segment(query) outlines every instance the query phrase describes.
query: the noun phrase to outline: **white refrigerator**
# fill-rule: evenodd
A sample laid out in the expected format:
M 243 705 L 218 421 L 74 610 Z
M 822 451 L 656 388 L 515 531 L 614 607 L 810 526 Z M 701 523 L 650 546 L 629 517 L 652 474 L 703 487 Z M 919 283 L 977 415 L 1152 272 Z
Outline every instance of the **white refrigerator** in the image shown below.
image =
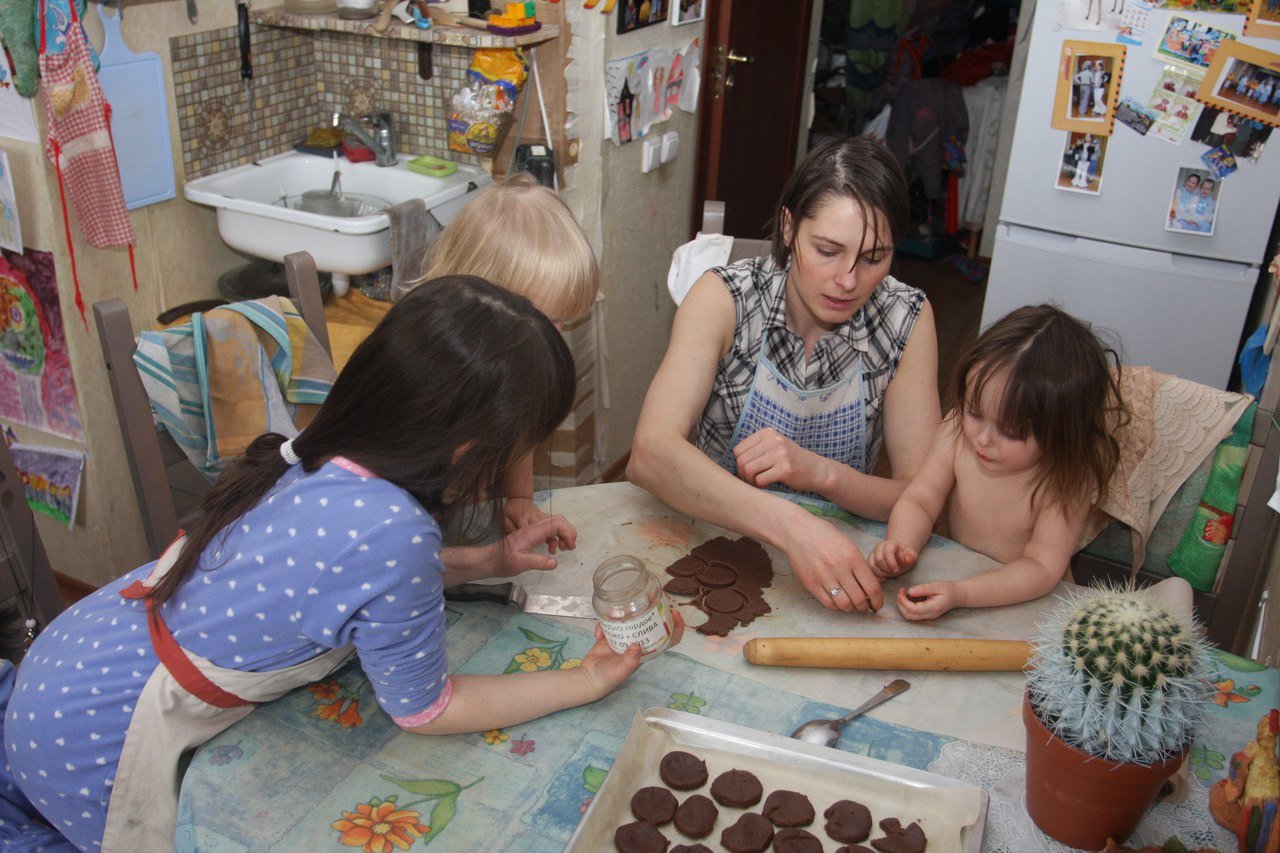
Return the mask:
M 1122 360 L 1226 389 L 1249 308 L 1280 201 L 1280 131 L 1271 135 L 1256 164 L 1241 159 L 1239 168 L 1221 181 L 1212 236 L 1165 230 L 1180 167 L 1203 169 L 1206 146 L 1187 137 L 1178 145 L 1138 132 L 1117 121 L 1108 140 L 1098 194 L 1056 188 L 1069 133 L 1050 126 L 1063 42 L 1067 39 L 1115 43 L 1116 32 L 1063 28 L 1059 23 L 1059 0 L 1040 0 L 1035 10 L 1008 169 L 981 321 L 983 328 L 1017 306 L 1051 301 L 1105 332 L 1120 345 Z M 1147 105 L 1166 63 L 1153 55 L 1171 14 L 1240 34 L 1244 15 L 1150 11 L 1143 45 L 1128 45 L 1119 94 Z M 1245 38 L 1244 43 L 1280 53 L 1280 41 Z

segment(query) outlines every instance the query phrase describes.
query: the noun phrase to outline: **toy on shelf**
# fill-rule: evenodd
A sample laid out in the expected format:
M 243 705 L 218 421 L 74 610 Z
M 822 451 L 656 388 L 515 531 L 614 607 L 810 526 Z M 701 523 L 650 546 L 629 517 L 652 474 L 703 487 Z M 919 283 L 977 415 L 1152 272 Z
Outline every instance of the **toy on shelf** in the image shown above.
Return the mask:
M 1280 848 L 1280 760 L 1277 756 L 1277 736 L 1280 731 L 1280 709 L 1273 709 L 1262 717 L 1258 725 L 1256 739 L 1248 743 L 1230 759 L 1227 778 L 1217 781 L 1210 789 L 1210 812 L 1220 825 L 1236 834 L 1240 853 L 1276 853 Z
M 507 2 L 505 12 L 491 12 L 487 19 L 487 27 L 490 32 L 499 35 L 511 36 L 524 34 L 533 32 L 541 28 L 541 23 L 535 20 L 536 3 L 531 0 L 524 0 L 524 2 Z

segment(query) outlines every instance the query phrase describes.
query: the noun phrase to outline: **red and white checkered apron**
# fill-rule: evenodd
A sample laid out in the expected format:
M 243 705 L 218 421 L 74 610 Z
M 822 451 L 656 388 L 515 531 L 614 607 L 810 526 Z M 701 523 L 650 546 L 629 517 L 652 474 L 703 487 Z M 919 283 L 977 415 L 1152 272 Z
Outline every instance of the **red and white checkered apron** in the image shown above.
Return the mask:
M 46 153 L 55 166 L 58 176 L 67 241 L 75 284 L 75 303 L 84 321 L 85 311 L 77 274 L 65 197 L 70 194 L 82 230 L 90 245 L 100 248 L 128 246 L 132 269 L 134 233 L 126 211 L 109 123 L 110 110 L 93 69 L 88 46 L 78 20 L 74 0 L 67 2 L 71 24 L 64 32 L 67 44 L 61 53 L 47 51 L 46 0 L 40 0 L 40 40 L 38 60 L 48 121 Z M 136 269 L 133 284 L 137 288 Z

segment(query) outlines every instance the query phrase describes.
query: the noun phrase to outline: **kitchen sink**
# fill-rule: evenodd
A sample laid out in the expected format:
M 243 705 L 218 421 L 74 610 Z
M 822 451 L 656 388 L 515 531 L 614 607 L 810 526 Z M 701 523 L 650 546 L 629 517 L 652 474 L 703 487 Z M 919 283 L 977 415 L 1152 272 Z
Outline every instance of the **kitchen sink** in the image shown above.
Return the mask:
M 327 200 L 336 161 L 317 155 L 288 152 L 187 182 L 183 194 L 190 201 L 216 208 L 220 236 L 228 246 L 249 255 L 278 262 L 291 252 L 306 251 L 313 256 L 318 270 L 333 273 L 333 292 L 340 296 L 347 291 L 350 275 L 366 274 L 390 265 L 389 218 L 381 207 L 421 197 L 437 221 L 447 226 L 473 193 L 492 182 L 488 173 L 473 165 L 459 164 L 456 172 L 445 177 L 428 176 L 408 169 L 409 156 L 401 155 L 394 166 L 379 167 L 372 162 L 353 163 L 343 158 L 336 159 L 341 195 Z M 360 199 L 358 204 L 336 204 L 338 199 Z

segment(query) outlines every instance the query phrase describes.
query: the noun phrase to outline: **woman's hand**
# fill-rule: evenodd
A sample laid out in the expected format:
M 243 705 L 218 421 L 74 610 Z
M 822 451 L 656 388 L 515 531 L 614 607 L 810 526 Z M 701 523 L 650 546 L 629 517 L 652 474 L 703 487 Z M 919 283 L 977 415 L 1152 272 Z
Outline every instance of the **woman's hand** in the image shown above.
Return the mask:
M 799 522 L 788 527 L 788 534 L 782 548 L 796 576 L 813 597 L 826 608 L 846 611 L 878 611 L 883 604 L 883 595 L 878 581 L 856 546 L 830 523 L 801 510 L 798 516 Z
M 918 621 L 936 619 L 954 608 L 964 606 L 960 588 L 956 583 L 949 581 L 938 581 L 899 588 L 897 595 L 897 606 L 902 616 L 911 621 Z
M 781 483 L 798 491 L 823 492 L 824 474 L 829 460 L 802 448 L 771 427 L 758 431 L 738 443 L 733 450 L 737 464 L 739 475 L 746 482 L 761 489 L 776 483 Z
M 595 628 L 596 643 L 583 659 L 580 668 L 589 681 L 597 699 L 609 694 L 629 678 L 639 667 L 642 659 L 641 648 L 638 644 L 632 644 L 621 654 L 614 652 L 605 638 L 602 628 L 598 623 Z M 673 631 L 670 646 L 678 644 L 684 633 L 684 621 L 679 612 L 673 609 Z
M 882 581 L 902 574 L 914 567 L 919 556 L 915 550 L 895 540 L 886 539 L 876 545 L 868 557 L 868 563 L 876 578 Z
M 529 570 L 551 570 L 557 567 L 557 560 L 549 554 L 534 554 L 531 550 L 545 543 L 550 551 L 554 551 L 550 543 L 555 543 L 562 548 L 572 550 L 576 544 L 576 530 L 562 515 L 548 516 L 527 526 L 519 528 L 491 547 L 497 548 L 496 568 L 491 577 L 513 576 Z

